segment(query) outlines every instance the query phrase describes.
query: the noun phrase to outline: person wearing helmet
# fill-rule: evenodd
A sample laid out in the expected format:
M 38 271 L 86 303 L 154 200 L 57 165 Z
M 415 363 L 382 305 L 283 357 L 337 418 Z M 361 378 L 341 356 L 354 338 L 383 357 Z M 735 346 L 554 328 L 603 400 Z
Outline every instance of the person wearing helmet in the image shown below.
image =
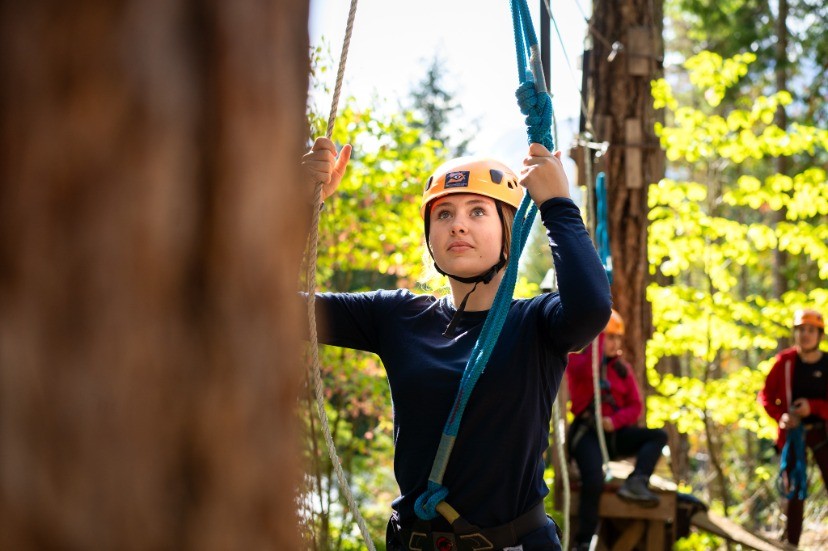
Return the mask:
M 584 351 L 570 354 L 566 374 L 574 420 L 569 430 L 567 439 L 569 454 L 577 464 L 581 480 L 577 532 L 574 539 L 574 549 L 588 549 L 598 526 L 598 508 L 604 482 L 603 460 L 596 423 L 601 423 L 604 432 L 609 459 L 636 456 L 635 468 L 617 493 L 618 497 L 643 507 L 655 507 L 660 499 L 648 487 L 648 482 L 667 441 L 665 430 L 637 427 L 643 408 L 640 394 L 632 368 L 622 358 L 622 347 L 625 329 L 623 317 L 613 309 L 608 323 L 598 340 L 601 410 L 600 416 L 595 415 L 592 343 Z
M 439 166 L 425 182 L 421 210 L 427 247 L 439 272 L 448 277 L 451 293 L 443 298 L 402 289 L 354 293 L 317 293 L 320 342 L 377 353 L 385 368 L 394 407 L 395 475 L 400 494 L 393 502 L 386 538 L 388 551 L 412 549 L 469 549 L 484 539 L 469 538 L 468 525 L 496 549 L 522 546 L 522 550 L 561 549 L 556 525 L 544 512 L 543 499 L 549 492 L 544 480 L 543 453 L 548 445 L 550 414 L 563 375 L 567 353 L 586 345 L 604 326 L 610 314 L 609 284 L 576 205 L 569 197 L 569 186 L 560 158 L 539 144 L 531 144 L 519 175 L 500 162 L 485 158 L 459 158 Z M 463 523 L 438 517 L 427 521 L 416 516 L 415 501 L 425 492 L 439 443 L 464 372 L 494 298 L 510 254 L 510 227 L 526 190 L 537 205 L 547 231 L 558 274 L 559 292 L 512 300 L 504 323 L 487 365 L 470 394 L 442 481 L 449 493 L 445 500 L 459 515 Z M 344 145 L 340 153 L 329 139 L 319 138 L 303 159 L 308 185 L 323 182 L 323 199 L 335 192 L 348 164 L 352 147 Z
M 822 473 L 823 481 L 828 485 L 828 432 L 825 427 L 828 416 L 828 356 L 820 348 L 820 343 L 824 335 L 825 325 L 822 314 L 814 309 L 799 309 L 793 314 L 793 333 L 794 345 L 778 353 L 757 399 L 767 412 L 778 424 L 777 452 L 782 452 L 787 436 L 788 429 L 802 425 L 805 430 L 805 443 Z M 784 539 L 792 544 L 798 544 L 802 530 L 804 511 L 804 501 L 796 495 L 787 500 L 787 522 Z M 790 470 L 795 462 L 793 458 L 787 463 Z

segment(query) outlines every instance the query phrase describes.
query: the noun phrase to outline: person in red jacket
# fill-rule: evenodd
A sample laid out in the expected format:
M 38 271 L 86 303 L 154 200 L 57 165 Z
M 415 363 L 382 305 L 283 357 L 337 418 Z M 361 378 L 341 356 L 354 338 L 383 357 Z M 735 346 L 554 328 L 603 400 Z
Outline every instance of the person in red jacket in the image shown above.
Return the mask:
M 800 309 L 794 313 L 793 330 L 794 346 L 779 352 L 763 386 L 757 398 L 767 412 L 778 424 L 777 451 L 782 452 L 789 430 L 802 425 L 805 430 L 805 445 L 810 448 L 815 461 L 819 467 L 824 481 L 828 485 L 828 432 L 825 427 L 828 416 L 828 356 L 818 347 L 824 335 L 825 325 L 822 313 L 812 309 Z M 787 522 L 785 539 L 794 545 L 798 544 L 802 529 L 804 501 L 795 494 L 787 500 Z M 788 474 L 795 464 L 795 458 L 788 458 L 787 464 Z
M 637 423 L 643 411 L 641 397 L 632 368 L 622 358 L 622 346 L 624 331 L 624 322 L 618 311 L 612 310 L 611 318 L 598 340 L 601 399 L 601 416 L 595 416 L 592 344 L 580 352 L 570 354 L 566 374 L 574 419 L 568 434 L 568 450 L 576 462 L 581 476 L 578 529 L 574 541 L 575 549 L 588 549 L 598 524 L 598 508 L 604 482 L 603 461 L 596 424 L 601 422 L 610 459 L 636 456 L 635 468 L 618 492 L 618 497 L 645 507 L 655 507 L 660 500 L 648 487 L 649 479 L 667 441 L 665 430 L 638 427 Z

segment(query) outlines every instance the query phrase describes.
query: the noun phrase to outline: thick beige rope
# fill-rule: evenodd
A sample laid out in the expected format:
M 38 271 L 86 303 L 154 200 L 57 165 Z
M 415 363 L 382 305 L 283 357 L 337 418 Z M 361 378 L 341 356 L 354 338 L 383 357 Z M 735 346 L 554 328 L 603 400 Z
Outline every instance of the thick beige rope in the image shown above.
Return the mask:
M 308 243 L 307 264 L 307 283 L 308 293 L 307 302 L 309 326 L 309 339 L 311 358 L 311 368 L 318 412 L 329 455 L 337 477 L 341 491 L 358 525 L 369 550 L 376 551 L 364 520 L 359 511 L 337 454 L 327 418 L 319 358 L 319 350 L 315 308 L 316 276 L 316 263 L 318 247 L 318 235 L 320 212 L 322 204 L 321 195 L 323 182 L 319 182 L 315 188 L 311 230 Z M 338 109 L 338 105 L 357 5 L 357 0 L 351 0 L 345 34 L 327 128 L 326 137 L 331 138 Z

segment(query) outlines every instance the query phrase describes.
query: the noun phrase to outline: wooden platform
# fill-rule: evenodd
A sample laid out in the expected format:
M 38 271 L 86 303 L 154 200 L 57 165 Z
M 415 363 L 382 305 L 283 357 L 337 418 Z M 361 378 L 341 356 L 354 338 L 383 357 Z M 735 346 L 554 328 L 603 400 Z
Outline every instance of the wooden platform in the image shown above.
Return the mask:
M 695 513 L 691 519 L 691 524 L 695 527 L 733 542 L 758 551 L 776 551 L 780 550 L 795 551 L 796 547 L 786 543 L 770 541 L 748 531 L 739 525 L 726 518 L 717 515 L 708 511 Z
M 670 551 L 675 541 L 678 521 L 682 521 L 687 528 L 687 502 L 679 503 L 676 485 L 670 480 L 654 475 L 650 478 L 650 489 L 660 497 L 659 506 L 652 508 L 646 508 L 624 501 L 616 493 L 633 469 L 632 463 L 624 462 L 609 462 L 612 479 L 606 483 L 599 504 L 599 514 L 601 521 L 597 551 Z M 794 547 L 783 543 L 770 541 L 752 533 L 735 523 L 708 511 L 690 511 L 689 525 L 757 551 L 794 551 Z M 579 500 L 580 482 L 576 475 L 571 480 L 571 526 L 577 526 L 577 509 Z M 684 513 L 684 518 L 676 518 Z
M 610 462 L 609 466 L 612 479 L 606 483 L 599 504 L 599 514 L 601 521 L 598 549 L 612 551 L 631 551 L 635 549 L 652 551 L 671 550 L 673 541 L 672 534 L 666 528 L 674 523 L 677 508 L 676 497 L 676 485 L 670 481 L 654 475 L 650 479 L 651 490 L 659 496 L 660 502 L 658 506 L 651 508 L 642 507 L 623 500 L 616 493 L 633 469 L 631 464 L 624 462 Z M 577 522 L 577 511 L 580 494 L 579 480 L 575 479 L 571 487 L 571 510 L 574 522 Z M 611 546 L 606 544 L 611 541 Z

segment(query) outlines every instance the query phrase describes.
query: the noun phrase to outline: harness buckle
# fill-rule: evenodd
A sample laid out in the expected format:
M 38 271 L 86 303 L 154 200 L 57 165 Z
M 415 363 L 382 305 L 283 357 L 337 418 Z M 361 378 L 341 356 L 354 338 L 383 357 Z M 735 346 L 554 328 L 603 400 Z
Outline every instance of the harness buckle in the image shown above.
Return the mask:
M 433 532 L 432 537 L 433 549 L 436 551 L 458 551 L 457 543 L 454 534 L 450 532 Z
M 412 531 L 409 540 L 408 544 L 408 548 L 412 551 L 423 551 L 423 545 L 427 538 L 427 534 L 423 532 Z
M 481 551 L 494 549 L 493 543 L 480 532 L 476 532 L 476 533 L 460 535 L 459 537 L 464 544 L 470 545 L 473 551 Z

